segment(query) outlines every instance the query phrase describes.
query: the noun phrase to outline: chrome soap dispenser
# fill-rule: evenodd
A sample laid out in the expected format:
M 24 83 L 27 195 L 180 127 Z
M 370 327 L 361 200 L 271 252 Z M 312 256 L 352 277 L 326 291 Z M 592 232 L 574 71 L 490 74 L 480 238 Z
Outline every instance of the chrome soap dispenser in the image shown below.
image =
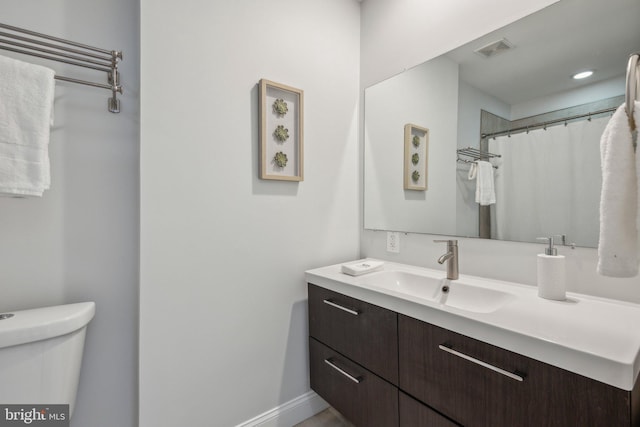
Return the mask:
M 537 239 L 547 241 L 548 245 L 545 249 L 545 253 L 537 254 L 537 276 L 538 296 L 542 298 L 553 300 L 566 300 L 566 277 L 565 256 L 557 254 L 557 250 L 554 246 L 554 242 L 553 237 L 542 237 Z

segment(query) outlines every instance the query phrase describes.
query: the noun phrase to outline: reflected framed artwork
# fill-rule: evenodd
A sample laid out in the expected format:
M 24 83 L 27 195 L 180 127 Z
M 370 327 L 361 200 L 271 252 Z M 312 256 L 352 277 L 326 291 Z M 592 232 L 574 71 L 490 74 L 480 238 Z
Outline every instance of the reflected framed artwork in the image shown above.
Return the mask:
M 426 191 L 428 187 L 427 185 L 428 179 L 428 156 L 429 130 L 430 129 L 412 124 L 406 124 L 404 128 L 404 189 L 409 190 Z

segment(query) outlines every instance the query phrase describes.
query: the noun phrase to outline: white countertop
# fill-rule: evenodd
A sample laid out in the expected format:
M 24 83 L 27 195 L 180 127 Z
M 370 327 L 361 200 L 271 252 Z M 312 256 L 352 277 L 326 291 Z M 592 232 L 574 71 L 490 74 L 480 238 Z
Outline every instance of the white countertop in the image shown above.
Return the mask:
M 640 368 L 640 305 L 614 300 L 567 292 L 567 301 L 554 301 L 538 298 L 537 287 L 465 275 L 460 275 L 459 282 L 508 293 L 515 296 L 494 311 L 486 312 L 467 311 L 386 289 L 363 284 L 362 276 L 349 276 L 341 272 L 342 263 L 305 272 L 307 282 L 356 298 L 491 344 L 628 391 L 632 390 Z M 445 273 L 441 271 L 389 262 L 384 262 L 384 271 L 407 271 L 445 279 Z M 456 286 L 456 280 L 449 282 L 452 289 Z

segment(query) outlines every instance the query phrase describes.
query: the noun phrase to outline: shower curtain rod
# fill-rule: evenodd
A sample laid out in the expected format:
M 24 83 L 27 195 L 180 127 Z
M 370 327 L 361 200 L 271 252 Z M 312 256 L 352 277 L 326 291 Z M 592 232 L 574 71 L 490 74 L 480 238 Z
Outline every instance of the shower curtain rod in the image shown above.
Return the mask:
M 111 90 L 112 95 L 108 100 L 108 108 L 111 113 L 120 113 L 120 102 L 117 98 L 117 93 L 123 94 L 118 67 L 119 63 L 122 58 L 122 51 L 108 50 L 64 39 L 5 24 L 0 23 L 0 28 L 13 32 L 0 31 L 0 49 L 13 52 L 90 69 L 107 73 L 107 84 L 90 81 L 64 76 L 56 75 L 54 79 L 73 83 Z M 27 36 L 22 36 L 14 33 L 23 34 Z
M 522 126 L 508 130 L 491 133 L 481 134 L 482 139 L 494 138 L 498 136 L 502 136 L 532 130 L 539 128 L 543 128 L 546 130 L 546 126 L 564 123 L 582 118 L 588 117 L 590 121 L 592 116 L 595 116 L 607 113 L 613 113 L 618 107 L 613 107 L 609 108 L 587 113 L 567 117 L 559 119 L 555 119 L 526 126 Z

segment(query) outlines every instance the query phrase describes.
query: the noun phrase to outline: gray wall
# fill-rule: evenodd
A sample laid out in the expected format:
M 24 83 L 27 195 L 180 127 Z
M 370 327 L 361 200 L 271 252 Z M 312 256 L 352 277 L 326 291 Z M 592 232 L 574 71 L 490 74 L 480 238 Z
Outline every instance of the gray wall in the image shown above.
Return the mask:
M 76 409 L 71 425 L 75 427 L 131 427 L 137 424 L 137 386 L 138 240 L 138 150 L 138 3 L 122 0 L 46 0 L 1 1 L 1 22 L 101 47 L 124 50 L 121 74 L 126 93 L 122 98 L 122 111 L 119 115 L 108 113 L 106 106 L 108 91 L 60 82 L 56 84 L 55 120 L 50 147 L 52 187 L 43 197 L 30 199 L 0 198 L 0 311 L 95 300 L 98 312 L 89 327 Z M 96 74 L 53 63 L 48 64 L 62 74 L 92 76 Z M 23 60 L 38 62 L 34 59 L 22 56 Z
M 306 288 L 304 270 L 358 257 L 358 175 L 359 3 L 354 0 L 280 0 L 202 1 L 141 0 L 141 45 L 142 49 L 141 186 L 140 427 L 209 426 L 234 426 L 308 392 Z M 263 181 L 258 178 L 258 82 L 262 77 L 305 90 L 304 182 Z

